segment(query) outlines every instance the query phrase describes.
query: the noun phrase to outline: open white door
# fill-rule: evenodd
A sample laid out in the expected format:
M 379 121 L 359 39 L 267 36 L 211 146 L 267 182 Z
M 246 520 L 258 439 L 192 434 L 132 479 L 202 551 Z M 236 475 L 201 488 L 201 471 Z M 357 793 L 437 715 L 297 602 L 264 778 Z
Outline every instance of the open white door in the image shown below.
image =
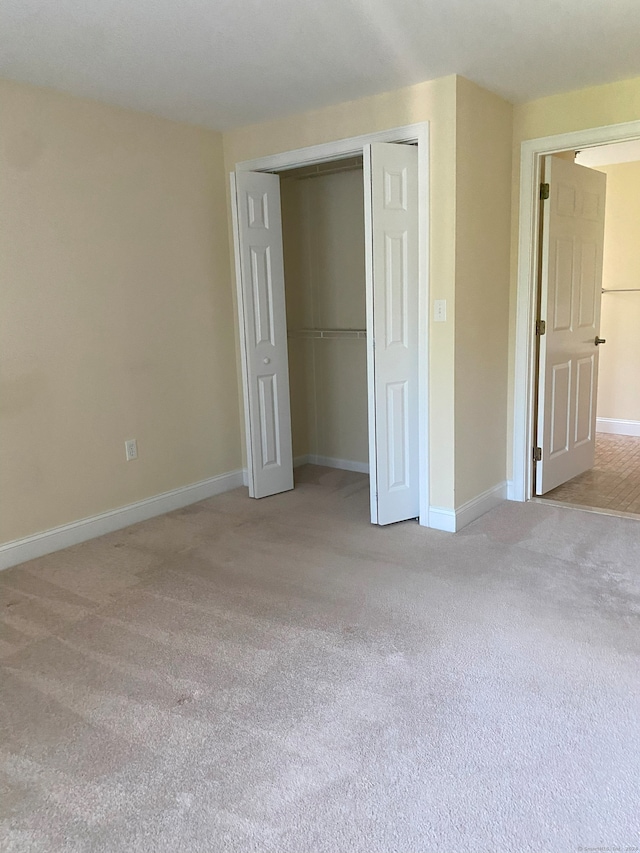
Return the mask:
M 548 185 L 548 198 L 544 201 L 541 268 L 541 317 L 547 329 L 539 338 L 538 443 L 542 456 L 536 466 L 536 493 L 543 494 L 592 467 L 594 463 L 597 383 L 606 179 L 604 174 L 554 156 L 545 157 L 545 181 Z
M 293 464 L 291 434 L 286 319 L 279 179 L 277 175 L 253 172 L 238 172 L 235 177 L 235 212 L 239 242 L 237 249 L 240 309 L 243 320 L 242 350 L 245 399 L 247 410 L 247 446 L 250 495 L 256 499 L 293 489 Z
M 367 316 L 367 326 L 371 521 L 382 525 L 417 517 L 419 513 L 418 410 L 418 151 L 412 145 L 377 143 L 364 147 Z

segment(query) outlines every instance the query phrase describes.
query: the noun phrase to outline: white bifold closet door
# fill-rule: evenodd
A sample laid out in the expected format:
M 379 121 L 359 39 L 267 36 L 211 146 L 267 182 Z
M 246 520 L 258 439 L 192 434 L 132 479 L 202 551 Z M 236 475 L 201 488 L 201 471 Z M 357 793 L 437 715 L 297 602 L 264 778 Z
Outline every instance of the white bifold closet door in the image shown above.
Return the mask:
M 293 457 L 292 452 L 288 363 L 280 193 L 278 175 L 254 172 L 237 172 L 235 178 L 239 276 L 239 292 L 241 319 L 245 403 L 248 407 L 247 427 L 249 431 L 247 446 L 250 496 L 257 498 L 293 489 Z
M 368 376 L 371 521 L 382 525 L 417 517 L 419 513 L 418 382 L 418 149 L 412 145 L 377 143 L 364 148 Z

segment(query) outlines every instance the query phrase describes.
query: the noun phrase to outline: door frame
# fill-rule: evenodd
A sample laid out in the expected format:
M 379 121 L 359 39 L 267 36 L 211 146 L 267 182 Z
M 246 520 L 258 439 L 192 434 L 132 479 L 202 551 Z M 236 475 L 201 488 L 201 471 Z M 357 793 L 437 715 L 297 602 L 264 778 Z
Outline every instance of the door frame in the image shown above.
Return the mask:
M 419 332 L 418 351 L 418 423 L 419 445 L 418 457 L 419 475 L 419 524 L 429 527 L 429 340 L 429 258 L 430 254 L 429 155 L 429 121 L 413 124 L 314 145 L 236 163 L 234 172 L 230 173 L 232 219 L 241 358 L 244 410 L 245 439 L 248 469 L 253 465 L 250 444 L 247 367 L 244 334 L 243 304 L 241 287 L 238 220 L 235 200 L 236 196 L 235 175 L 237 171 L 279 172 L 361 155 L 365 145 L 382 142 L 416 144 L 418 149 L 418 227 L 420 237 L 418 243 Z M 368 238 L 365 232 L 365 245 Z
M 533 452 L 536 382 L 536 335 L 535 330 L 540 239 L 539 224 L 541 207 L 539 187 L 541 182 L 542 162 L 546 155 L 598 146 L 618 142 L 640 139 L 640 121 L 591 128 L 523 141 L 521 145 L 520 170 L 519 221 L 514 363 L 512 480 L 509 485 L 509 500 L 526 501 L 532 499 L 535 479 Z

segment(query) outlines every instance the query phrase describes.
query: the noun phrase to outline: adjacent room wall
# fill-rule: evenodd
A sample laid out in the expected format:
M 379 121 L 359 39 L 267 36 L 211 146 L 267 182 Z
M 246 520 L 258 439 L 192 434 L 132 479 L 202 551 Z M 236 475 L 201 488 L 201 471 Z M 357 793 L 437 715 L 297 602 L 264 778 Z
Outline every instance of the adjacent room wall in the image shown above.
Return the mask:
M 517 283 L 519 215 L 520 149 L 522 141 L 574 131 L 640 120 L 640 78 L 633 78 L 626 81 L 574 91 L 514 106 L 512 194 L 511 199 L 511 252 L 509 338 L 508 426 L 507 461 L 508 476 L 512 477 L 513 435 L 513 409 Z
M 606 346 L 601 347 L 598 384 L 598 418 L 633 421 L 640 425 L 640 161 L 597 167 L 607 175 L 607 195 L 605 213 L 605 237 L 603 267 L 603 288 L 636 288 L 637 292 L 603 294 L 600 333 L 607 341 Z
M 7 542 L 239 468 L 241 461 L 225 187 L 220 134 L 24 85 L 0 81 L 0 478 L 0 542 Z M 124 442 L 131 437 L 138 440 L 139 460 L 125 463 Z
M 311 455 L 361 464 L 368 464 L 366 345 L 366 338 L 311 337 L 308 330 L 365 330 L 365 302 L 363 170 L 359 168 L 311 177 L 282 178 L 281 186 L 287 314 L 289 334 L 289 366 L 292 412 L 292 431 L 294 458 Z

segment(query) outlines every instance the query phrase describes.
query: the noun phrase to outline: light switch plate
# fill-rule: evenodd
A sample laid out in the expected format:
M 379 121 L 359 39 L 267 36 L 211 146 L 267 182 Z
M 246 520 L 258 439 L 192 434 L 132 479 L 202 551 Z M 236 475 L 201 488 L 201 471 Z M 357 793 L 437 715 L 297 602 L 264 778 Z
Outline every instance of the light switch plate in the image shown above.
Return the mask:
M 442 299 L 434 299 L 434 305 L 433 318 L 434 322 L 446 322 L 446 300 Z

